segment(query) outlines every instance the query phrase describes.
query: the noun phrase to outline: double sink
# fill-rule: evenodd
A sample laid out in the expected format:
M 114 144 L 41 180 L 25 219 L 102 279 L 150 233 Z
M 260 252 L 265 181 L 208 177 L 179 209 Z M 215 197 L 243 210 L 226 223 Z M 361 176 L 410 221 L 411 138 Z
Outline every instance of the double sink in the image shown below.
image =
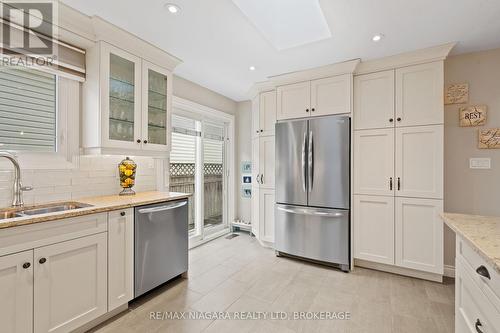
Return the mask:
M 76 202 L 63 202 L 61 203 L 44 205 L 29 207 L 19 207 L 4 209 L 0 209 L 0 220 L 22 217 L 33 216 L 43 214 L 72 210 L 90 207 L 92 207 L 92 205 Z

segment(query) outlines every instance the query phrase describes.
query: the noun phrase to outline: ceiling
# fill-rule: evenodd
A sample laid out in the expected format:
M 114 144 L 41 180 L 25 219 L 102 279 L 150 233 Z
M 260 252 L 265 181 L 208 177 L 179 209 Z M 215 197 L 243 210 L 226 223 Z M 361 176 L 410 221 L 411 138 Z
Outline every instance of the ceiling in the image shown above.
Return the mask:
M 182 59 L 183 63 L 176 68 L 175 73 L 184 78 L 190 80 L 237 101 L 248 99 L 247 93 L 253 83 L 263 81 L 270 76 L 330 64 L 355 58 L 371 59 L 455 41 L 459 42 L 453 52 L 461 53 L 500 47 L 500 1 L 494 0 L 292 0 L 298 2 L 319 1 L 331 33 L 331 37 L 296 47 L 278 50 L 261 31 L 240 10 L 232 0 L 150 0 L 141 2 L 134 0 L 61 0 L 65 3 L 88 15 L 97 15 Z M 170 14 L 163 6 L 168 2 L 177 4 L 182 10 L 177 14 Z M 378 43 L 372 42 L 372 35 L 382 33 L 385 37 Z M 284 4 L 283 11 L 287 10 L 287 0 L 280 0 Z M 250 71 L 249 66 L 256 66 L 256 71 Z

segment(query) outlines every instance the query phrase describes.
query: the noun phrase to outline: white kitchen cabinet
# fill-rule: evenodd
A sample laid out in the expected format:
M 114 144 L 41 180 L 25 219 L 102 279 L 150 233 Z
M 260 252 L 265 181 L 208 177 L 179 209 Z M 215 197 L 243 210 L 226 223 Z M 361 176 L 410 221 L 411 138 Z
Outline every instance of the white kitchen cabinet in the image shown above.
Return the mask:
M 347 113 L 351 113 L 352 81 L 352 74 L 346 74 L 315 80 L 302 82 L 281 86 L 277 88 L 277 119 L 280 120 L 329 115 Z
M 395 261 L 397 266 L 443 275 L 443 223 L 440 217 L 443 211 L 443 201 L 441 200 L 410 198 L 402 198 L 396 197 L 395 206 Z
M 378 196 L 354 195 L 354 200 L 353 204 L 354 210 L 354 227 L 353 231 L 354 237 L 354 257 L 358 259 L 362 259 L 385 264 L 394 264 L 394 197 Z
M 73 330 L 102 315 L 107 312 L 107 233 L 101 233 L 34 249 L 34 333 L 59 332 L 67 332 Z
M 335 114 L 350 113 L 351 111 L 351 99 L 352 75 L 346 74 L 311 81 L 311 109 L 310 116 L 322 116 Z
M 87 153 L 123 153 L 132 151 L 139 155 L 160 155 L 168 151 L 170 146 L 170 126 L 172 86 L 172 75 L 170 71 L 146 61 L 121 49 L 100 40 L 95 47 L 88 50 L 87 73 L 89 79 L 83 84 L 82 143 Z
M 259 108 L 260 100 L 260 95 L 257 95 L 257 96 L 253 98 L 251 102 L 252 104 L 252 139 L 257 139 L 260 135 L 260 116 L 259 112 L 260 106 Z
M 444 124 L 444 101 L 443 97 L 444 91 L 444 76 L 443 61 L 429 63 L 396 69 L 396 126 L 414 126 L 419 125 Z
M 108 213 L 108 308 L 108 312 L 132 300 L 134 295 L 134 209 L 125 209 Z
M 261 136 L 265 136 L 274 135 L 275 131 L 276 115 L 276 91 L 268 91 L 260 94 L 259 117 L 259 130 Z
M 374 130 L 365 130 L 355 131 L 354 136 L 354 194 L 377 195 L 393 195 L 395 186 L 394 179 L 394 129 L 376 129 Z
M 311 90 L 311 84 L 309 80 L 304 82 L 301 82 L 278 87 L 277 90 L 277 119 L 279 120 L 299 118 L 308 117 L 310 114 Z
M 390 128 L 394 127 L 395 121 L 395 73 L 393 69 L 387 71 L 379 72 L 356 76 L 354 79 L 354 130 L 364 129 L 385 128 Z
M 251 209 L 251 216 L 252 232 L 255 237 L 260 238 L 260 218 L 259 214 L 260 214 L 259 208 L 260 204 L 260 191 L 258 185 L 253 184 L 252 187 Z
M 270 243 L 274 243 L 274 218 L 275 196 L 275 191 L 268 189 L 260 189 L 259 198 L 259 211 L 260 233 L 260 239 Z
M 405 127 L 396 129 L 396 154 L 395 152 L 396 170 L 395 174 L 396 180 L 396 195 L 404 197 L 413 197 L 443 199 L 443 139 L 443 125 L 434 125 L 431 126 Z
M 33 251 L 29 250 L 22 252 L 0 257 L 0 322 L 2 332 L 28 333 L 33 331 Z
M 261 188 L 266 188 L 271 189 L 275 187 L 275 139 L 274 135 L 269 137 L 263 137 L 259 138 L 258 142 L 259 146 L 258 174 L 256 179 Z

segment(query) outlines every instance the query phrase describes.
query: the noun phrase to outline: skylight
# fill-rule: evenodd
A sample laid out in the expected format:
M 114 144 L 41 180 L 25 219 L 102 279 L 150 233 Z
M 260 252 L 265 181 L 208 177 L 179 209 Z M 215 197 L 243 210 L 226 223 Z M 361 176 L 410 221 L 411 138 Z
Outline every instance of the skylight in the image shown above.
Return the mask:
M 332 37 L 331 33 L 318 0 L 231 0 L 277 50 L 282 50 L 304 45 Z

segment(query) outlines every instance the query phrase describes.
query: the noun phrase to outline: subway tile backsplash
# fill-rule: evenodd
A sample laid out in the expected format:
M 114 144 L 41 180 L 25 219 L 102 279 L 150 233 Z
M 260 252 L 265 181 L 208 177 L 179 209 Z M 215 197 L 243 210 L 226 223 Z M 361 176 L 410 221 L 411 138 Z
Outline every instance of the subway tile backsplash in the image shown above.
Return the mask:
M 74 169 L 49 170 L 45 169 L 38 170 L 30 169 L 22 169 L 22 180 L 24 186 L 33 186 L 33 190 L 23 194 L 25 205 L 31 205 L 64 200 L 77 200 L 83 197 L 118 194 L 121 190 L 117 167 L 118 163 L 125 157 L 122 156 L 80 156 L 79 161 L 79 167 Z M 153 158 L 145 157 L 133 157 L 134 161 L 138 164 L 135 189 L 136 192 L 156 190 L 157 186 L 156 177 L 155 162 Z M 12 187 L 14 176 L 12 167 L 0 170 L 0 207 L 9 207 L 12 202 Z

